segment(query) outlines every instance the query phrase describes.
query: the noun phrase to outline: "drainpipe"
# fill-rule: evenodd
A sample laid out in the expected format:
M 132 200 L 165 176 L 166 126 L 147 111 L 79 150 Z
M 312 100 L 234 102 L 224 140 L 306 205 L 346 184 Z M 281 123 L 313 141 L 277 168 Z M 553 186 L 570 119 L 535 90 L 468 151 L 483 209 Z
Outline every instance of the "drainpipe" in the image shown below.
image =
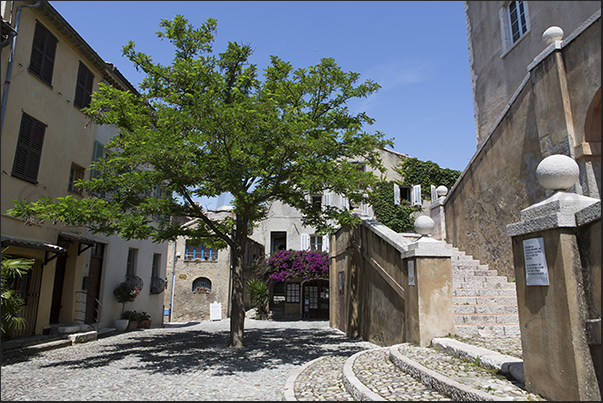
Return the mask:
M 12 43 L 10 56 L 7 71 L 2 102 L 1 113 L 0 134 L 2 133 L 2 129 L 3 125 L 9 89 L 10 81 L 12 73 L 12 69 L 14 61 L 14 57 L 19 26 L 21 13 L 23 7 L 33 8 L 37 8 L 41 5 L 41 1 L 38 1 L 34 4 L 23 4 L 19 6 L 17 10 L 14 31 L 9 34 L 9 38 L 3 43 L 2 42 L 2 47 L 5 47 Z
M 172 267 L 172 273 L 170 299 L 170 306 L 168 322 L 172 322 L 174 296 L 175 274 L 175 264 L 177 255 L 176 254 L 177 240 L 174 240 L 173 256 Z

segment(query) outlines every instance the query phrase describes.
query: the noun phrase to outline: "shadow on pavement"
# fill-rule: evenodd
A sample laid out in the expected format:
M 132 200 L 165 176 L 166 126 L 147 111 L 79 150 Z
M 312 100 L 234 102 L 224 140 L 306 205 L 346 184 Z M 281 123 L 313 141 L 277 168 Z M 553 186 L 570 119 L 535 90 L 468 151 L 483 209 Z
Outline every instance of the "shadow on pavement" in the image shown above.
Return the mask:
M 208 370 L 214 375 L 227 375 L 237 372 L 252 372 L 287 364 L 299 365 L 322 356 L 349 356 L 366 348 L 358 345 L 357 341 L 331 328 L 302 329 L 281 327 L 282 328 L 257 328 L 245 329 L 244 348 L 228 348 L 229 331 L 210 332 L 196 329 L 180 330 L 176 332 L 148 332 L 126 339 L 117 339 L 115 343 L 107 346 L 103 351 L 94 356 L 76 360 L 66 360 L 46 365 L 46 367 L 68 367 L 85 369 L 104 366 L 132 355 L 138 356 L 140 364 L 136 369 L 167 375 Z

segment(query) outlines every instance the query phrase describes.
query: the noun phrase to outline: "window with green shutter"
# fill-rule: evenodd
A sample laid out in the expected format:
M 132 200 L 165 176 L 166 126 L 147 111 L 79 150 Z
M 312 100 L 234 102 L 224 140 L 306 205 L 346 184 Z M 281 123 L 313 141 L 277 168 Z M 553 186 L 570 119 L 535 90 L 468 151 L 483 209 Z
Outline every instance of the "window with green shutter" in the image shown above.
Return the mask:
M 81 109 L 90 105 L 93 85 L 94 76 L 90 70 L 80 61 L 79 64 L 77 80 L 76 87 L 76 91 L 73 105 Z
M 54 63 L 57 45 L 58 40 L 49 30 L 37 21 L 35 29 L 29 68 L 29 71 L 48 85 L 52 85 L 52 80 Z
M 37 179 L 46 125 L 27 114 L 23 112 L 20 128 L 12 174 L 15 177 L 33 183 L 37 183 Z

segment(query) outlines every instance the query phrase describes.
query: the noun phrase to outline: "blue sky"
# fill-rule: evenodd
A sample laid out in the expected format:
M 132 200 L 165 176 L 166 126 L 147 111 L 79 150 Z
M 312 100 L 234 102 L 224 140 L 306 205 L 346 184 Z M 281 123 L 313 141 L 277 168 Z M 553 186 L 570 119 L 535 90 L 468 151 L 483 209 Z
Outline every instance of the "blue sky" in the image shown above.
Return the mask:
M 154 61 L 169 64 L 174 50 L 169 43 L 156 38 L 160 20 L 181 14 L 197 27 L 209 18 L 216 18 L 218 25 L 214 51 L 223 52 L 228 41 L 250 44 L 256 50 L 251 60 L 261 70 L 269 64 L 269 55 L 276 55 L 298 68 L 317 64 L 321 58 L 332 57 L 343 70 L 360 73 L 362 81 L 371 78 L 383 87 L 367 99 L 350 102 L 349 107 L 352 112 L 364 111 L 377 121 L 366 130 L 383 132 L 387 138 L 394 141 L 394 150 L 426 161 L 432 161 L 445 168 L 463 171 L 476 150 L 475 131 L 463 1 L 50 1 L 51 5 L 60 13 L 103 59 L 114 64 L 131 83 L 137 86 L 143 77 L 121 53 L 121 47 L 133 39 L 137 49 L 152 56 Z

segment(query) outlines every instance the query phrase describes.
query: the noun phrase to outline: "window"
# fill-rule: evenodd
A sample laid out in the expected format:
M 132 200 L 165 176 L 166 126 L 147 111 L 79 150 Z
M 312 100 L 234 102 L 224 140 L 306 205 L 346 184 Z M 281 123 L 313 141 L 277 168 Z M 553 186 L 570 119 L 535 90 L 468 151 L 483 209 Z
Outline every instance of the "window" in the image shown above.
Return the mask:
M 128 253 L 127 264 L 126 276 L 135 276 L 136 274 L 137 256 L 138 250 L 136 249 L 130 248 Z
M 155 254 L 153 255 L 152 268 L 152 272 L 151 277 L 159 277 L 160 266 L 161 260 L 161 254 Z
M 81 109 L 82 108 L 90 106 L 93 84 L 94 75 L 80 60 L 79 64 L 77 80 L 76 87 L 76 91 L 73 105 Z
M 300 284 L 298 283 L 287 283 L 286 286 L 286 302 L 289 303 L 299 303 L 300 301 Z
M 508 5 L 500 9 L 499 17 L 501 22 L 501 28 L 503 44 L 503 53 L 505 53 L 525 35 L 530 29 L 528 9 L 526 1 L 510 1 Z
M 51 34 L 49 30 L 37 21 L 35 29 L 29 68 L 30 72 L 39 78 L 48 85 L 52 85 L 52 79 L 55 55 L 57 44 L 57 40 L 55 36 Z
M 319 235 L 310 235 L 310 250 L 321 251 L 323 250 L 323 237 Z
M 81 190 L 75 187 L 75 183 L 77 180 L 84 179 L 85 168 L 74 163 L 71 164 L 69 182 L 68 187 L 68 191 L 76 193 L 82 195 Z
M 198 278 L 193 281 L 192 290 L 195 293 L 209 293 L 211 290 L 211 281 L 207 278 L 203 277 L 199 277 L 201 278 Z
M 97 162 L 98 161 L 105 156 L 105 154 L 104 145 L 98 141 L 95 141 L 95 143 L 93 153 L 93 162 Z M 91 172 L 90 178 L 92 179 L 99 178 L 100 176 L 100 172 L 96 169 L 92 169 Z
M 528 31 L 527 16 L 527 8 L 524 1 L 511 1 L 508 7 L 509 17 L 509 28 L 510 26 L 512 45 L 522 36 Z
M 322 204 L 322 195 L 314 195 L 312 196 L 311 197 L 311 202 L 313 206 L 317 206 L 318 209 L 320 209 Z
M 184 261 L 192 261 L 197 259 L 201 260 L 212 261 L 216 261 L 218 258 L 218 250 L 215 248 L 207 246 L 203 244 L 194 244 L 187 241 L 185 248 L 185 254 Z
M 20 128 L 12 174 L 15 177 L 33 183 L 37 183 L 37 177 L 40 163 L 42 147 L 45 133 L 46 125 L 23 112 Z

